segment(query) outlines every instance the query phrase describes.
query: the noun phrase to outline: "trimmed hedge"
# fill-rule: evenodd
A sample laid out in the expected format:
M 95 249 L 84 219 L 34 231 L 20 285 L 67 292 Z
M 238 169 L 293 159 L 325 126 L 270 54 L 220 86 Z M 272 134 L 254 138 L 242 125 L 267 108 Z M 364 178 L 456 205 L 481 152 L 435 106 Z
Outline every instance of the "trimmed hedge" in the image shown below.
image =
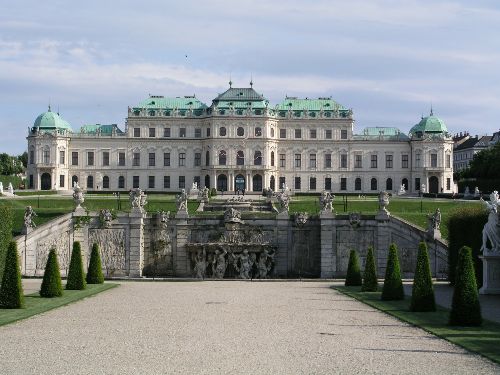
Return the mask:
M 80 242 L 76 241 L 73 244 L 73 249 L 67 278 L 66 289 L 69 290 L 82 290 L 86 288 L 86 284 L 83 266 L 81 251 L 81 247 Z
M 17 242 L 11 241 L 8 247 L 5 264 L 5 268 L 0 289 L 0 308 L 16 309 L 24 307 L 24 298 L 22 286 L 20 269 L 19 265 L 17 249 Z
M 362 284 L 361 269 L 360 271 L 359 259 L 356 251 L 351 249 L 349 260 L 346 278 L 345 282 L 345 286 L 361 286 Z
M 373 247 L 370 246 L 368 249 L 363 277 L 363 282 L 362 286 L 361 291 L 366 292 L 376 292 L 378 289 L 378 284 L 374 254 Z
M 450 312 L 449 324 L 461 326 L 478 326 L 482 324 L 482 319 L 478 291 L 474 273 L 471 248 L 464 246 L 460 250 L 459 254 L 457 272 L 452 302 L 452 308 Z
M 5 267 L 5 261 L 10 241 L 12 240 L 13 222 L 13 214 L 11 208 L 7 206 L 0 206 L 0 269 L 0 282 L 3 278 L 3 274 Z
M 448 222 L 448 260 L 448 279 L 453 286 L 455 282 L 459 250 L 464 246 L 467 246 L 473 249 L 472 256 L 475 270 L 476 280 L 478 287 L 482 286 L 483 269 L 482 262 L 479 258 L 479 250 L 482 244 L 482 230 L 488 219 L 488 213 L 483 207 L 477 206 L 464 206 L 456 209 L 451 212 Z
M 92 250 L 86 280 L 88 284 L 100 284 L 104 283 L 104 279 L 102 271 L 101 260 L 99 252 L 99 247 L 97 243 L 93 243 Z
M 62 296 L 63 291 L 62 286 L 59 266 L 56 252 L 55 248 L 52 248 L 49 253 L 48 259 L 46 265 L 40 292 L 41 297 L 49 298 Z
M 398 258 L 398 250 L 395 244 L 392 243 L 389 248 L 389 252 L 383 288 L 381 296 L 381 300 L 400 300 L 404 299 L 404 291 L 401 276 L 399 259 Z
M 436 309 L 433 285 L 427 246 L 425 242 L 420 242 L 418 250 L 417 261 L 411 297 L 410 310 L 417 312 L 422 312 L 435 311 Z

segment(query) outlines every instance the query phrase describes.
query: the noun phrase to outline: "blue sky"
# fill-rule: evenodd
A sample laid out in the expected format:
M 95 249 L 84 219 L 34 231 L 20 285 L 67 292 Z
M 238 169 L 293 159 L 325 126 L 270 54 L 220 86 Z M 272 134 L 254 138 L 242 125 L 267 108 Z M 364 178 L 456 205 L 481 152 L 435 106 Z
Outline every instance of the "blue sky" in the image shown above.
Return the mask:
M 25 150 L 27 129 L 49 103 L 77 130 L 82 124 L 116 123 L 123 127 L 128 107 L 135 105 L 150 94 L 170 96 L 193 95 L 208 103 L 227 88 L 230 73 L 235 87 L 246 87 L 253 75 L 254 87 L 276 105 L 285 95 L 304 97 L 330 96 L 345 106 L 354 109 L 356 133 L 366 126 L 395 126 L 406 132 L 433 106 L 435 114 L 443 119 L 452 133 L 468 130 L 472 134 L 489 134 L 500 129 L 500 3 L 495 1 L 415 1 L 376 0 L 324 1 L 167 1 L 128 1 L 89 0 L 79 2 L 57 1 L 37 1 L 1 2 L 0 8 L 0 99 L 2 114 L 0 118 L 0 152 L 18 154 Z

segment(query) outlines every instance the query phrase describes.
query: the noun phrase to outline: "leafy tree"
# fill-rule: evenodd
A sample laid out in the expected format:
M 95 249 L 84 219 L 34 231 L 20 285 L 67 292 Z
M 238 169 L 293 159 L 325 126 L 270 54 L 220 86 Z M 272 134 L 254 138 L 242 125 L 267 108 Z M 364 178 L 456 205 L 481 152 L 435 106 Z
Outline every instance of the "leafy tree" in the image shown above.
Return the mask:
M 59 265 L 57 260 L 57 256 L 55 248 L 52 248 L 49 253 L 48 259 L 46 265 L 43 279 L 40 291 L 40 296 L 47 298 L 57 297 L 61 296 L 63 292 L 61 279 Z
M 11 241 L 8 247 L 4 273 L 3 274 L 2 283 L 0 289 L 0 308 L 7 308 L 12 309 L 24 307 L 24 298 L 21 280 L 21 276 L 18 259 L 17 244 L 15 241 Z
M 21 163 L 23 168 L 27 168 L 28 160 L 28 154 L 26 150 L 25 152 L 17 157 L 18 159 Z
M 355 250 L 351 250 L 349 260 L 346 278 L 345 282 L 345 286 L 361 286 L 362 284 L 361 272 L 359 263 L 359 259 L 357 254 Z
M 402 282 L 401 277 L 400 266 L 398 256 L 398 250 L 395 244 L 393 242 L 390 246 L 389 251 L 383 289 L 381 297 L 382 300 L 400 300 L 404 299 L 404 291 Z
M 376 267 L 374 255 L 374 251 L 372 245 L 368 249 L 363 277 L 363 282 L 362 286 L 361 291 L 366 292 L 376 292 L 378 288 L 378 283 L 376 271 Z
M 99 252 L 99 247 L 97 243 L 93 243 L 92 250 L 86 280 L 88 284 L 100 284 L 104 283 L 104 279 L 102 271 L 101 260 Z
M 426 242 L 420 242 L 418 251 L 416 268 L 414 278 L 410 308 L 411 311 L 425 312 L 430 311 L 436 311 L 434 292 L 427 247 Z
M 80 242 L 76 241 L 73 244 L 73 249 L 69 268 L 66 286 L 66 290 L 82 290 L 86 288 L 86 284 L 84 272 L 82 259 Z
M 457 271 L 450 315 L 449 320 L 449 325 L 466 326 L 478 326 L 482 324 L 482 318 L 478 292 L 474 272 L 474 268 L 472 260 L 472 253 L 471 248 L 464 246 L 460 249 L 458 260 Z
M 0 280 L 2 280 L 2 276 L 4 271 L 4 265 L 8 247 L 10 242 L 12 238 L 13 222 L 13 216 L 11 208 L 7 206 L 0 206 L 0 268 Z

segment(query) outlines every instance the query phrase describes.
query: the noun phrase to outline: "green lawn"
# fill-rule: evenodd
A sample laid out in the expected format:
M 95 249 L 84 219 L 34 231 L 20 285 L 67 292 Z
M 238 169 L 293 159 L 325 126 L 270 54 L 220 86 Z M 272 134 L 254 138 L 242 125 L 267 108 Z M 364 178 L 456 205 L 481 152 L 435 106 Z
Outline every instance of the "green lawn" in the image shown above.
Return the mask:
M 500 324 L 488 321 L 483 321 L 482 327 L 453 327 L 448 325 L 449 310 L 441 307 L 435 312 L 423 312 L 417 313 L 409 311 L 409 307 L 410 301 L 408 296 L 404 301 L 380 301 L 381 292 L 360 292 L 360 287 L 351 287 L 335 286 L 333 288 L 347 295 L 410 324 L 417 326 L 433 334 L 460 346 L 470 351 L 478 353 L 500 364 Z
M 19 177 L 15 176 L 12 176 L 0 175 L 0 182 L 4 183 L 3 184 L 4 190 L 7 190 L 9 183 L 12 183 L 14 190 L 17 190 L 20 184 L 23 184 L 23 180 Z
M 112 288 L 117 286 L 119 284 L 107 283 L 102 284 L 89 284 L 85 290 L 63 290 L 63 296 L 55 298 L 42 298 L 36 293 L 25 296 L 25 308 L 21 309 L 0 309 L 0 326 L 14 322 L 23 319 L 69 304 Z

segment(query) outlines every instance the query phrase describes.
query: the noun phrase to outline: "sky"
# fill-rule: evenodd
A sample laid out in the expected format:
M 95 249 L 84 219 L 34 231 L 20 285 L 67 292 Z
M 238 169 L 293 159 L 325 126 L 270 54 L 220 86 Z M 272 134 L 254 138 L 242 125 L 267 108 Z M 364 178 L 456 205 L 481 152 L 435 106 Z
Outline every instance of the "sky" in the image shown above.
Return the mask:
M 117 124 L 123 129 L 128 106 L 135 106 L 149 95 L 179 96 L 194 95 L 207 104 L 227 89 L 230 76 L 234 87 L 248 87 L 252 77 L 254 89 L 265 96 L 273 105 L 279 103 L 286 95 L 311 98 L 328 96 L 354 111 L 356 133 L 369 126 L 392 126 L 406 132 L 432 109 L 443 120 L 452 134 L 467 131 L 474 135 L 490 134 L 500 129 L 500 1 L 325 0 L 309 1 L 304 0 L 206 1 L 129 0 L 43 1 L 0 2 L 0 151 L 18 155 L 25 150 L 27 131 L 39 114 L 47 110 L 48 104 L 77 130 L 83 124 Z

